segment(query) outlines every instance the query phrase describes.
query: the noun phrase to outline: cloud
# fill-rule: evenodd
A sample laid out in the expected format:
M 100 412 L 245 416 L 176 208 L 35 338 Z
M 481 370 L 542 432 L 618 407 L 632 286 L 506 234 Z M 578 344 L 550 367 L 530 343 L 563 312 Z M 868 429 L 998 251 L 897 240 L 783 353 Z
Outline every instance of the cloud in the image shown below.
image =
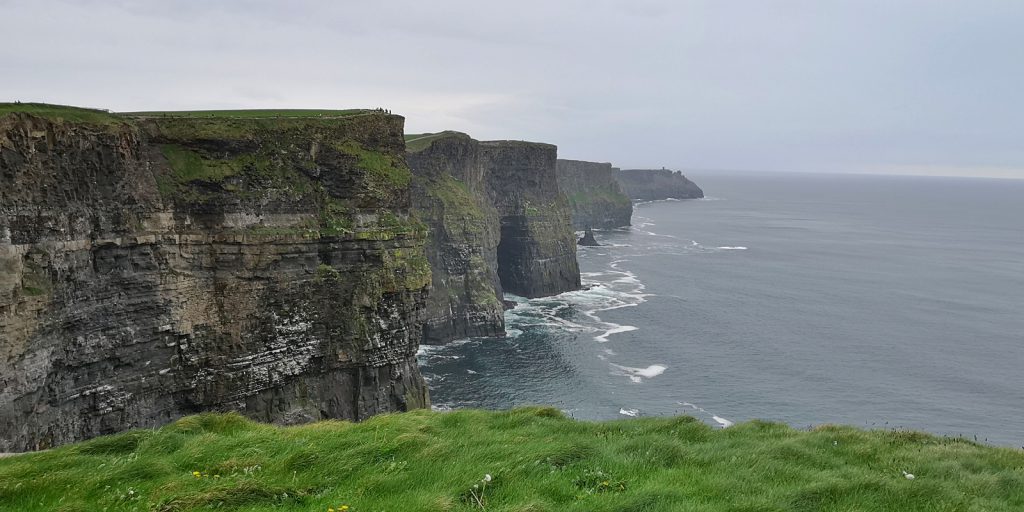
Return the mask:
M 387 107 L 406 116 L 410 131 L 465 130 L 478 137 L 544 140 L 558 144 L 563 155 L 633 166 L 821 171 L 868 171 L 909 166 L 967 173 L 1024 168 L 1024 148 L 1016 139 L 1024 130 L 1024 72 L 1014 51 L 1024 46 L 1023 3 L 995 0 L 964 2 L 853 0 L 750 0 L 502 2 L 449 1 L 336 2 L 305 0 L 145 1 L 1 0 L 0 100 L 33 100 L 104 107 L 119 110 L 254 107 Z

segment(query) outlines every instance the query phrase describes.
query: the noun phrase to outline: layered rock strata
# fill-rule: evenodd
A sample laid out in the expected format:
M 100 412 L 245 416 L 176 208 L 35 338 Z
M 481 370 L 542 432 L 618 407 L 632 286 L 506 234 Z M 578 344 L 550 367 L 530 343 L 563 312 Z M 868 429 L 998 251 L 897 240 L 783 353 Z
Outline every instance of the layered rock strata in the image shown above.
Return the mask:
M 567 199 L 558 188 L 555 167 L 557 152 L 555 145 L 518 141 L 489 141 L 480 143 L 481 157 L 487 170 L 486 174 L 490 197 L 500 216 L 501 236 L 497 254 L 499 276 L 504 290 L 528 298 L 553 295 L 580 288 L 580 275 L 576 254 L 576 239 L 571 227 L 571 214 Z
M 573 227 L 577 230 L 592 228 L 606 229 L 631 225 L 632 201 L 622 190 L 615 176 L 620 171 L 609 163 L 604 163 L 559 159 L 556 166 L 559 189 L 566 195 L 571 207 Z
M 685 199 L 703 198 L 704 194 L 700 187 L 685 177 L 681 172 L 664 169 L 654 170 L 624 170 L 617 173 L 617 179 L 621 184 L 624 191 L 631 199 L 638 200 Z
M 0 363 L 0 452 L 39 449 L 130 428 L 156 426 L 195 412 L 235 410 L 258 420 L 288 423 L 323 418 L 363 419 L 373 414 L 427 406 L 428 396 L 415 359 L 431 272 L 423 251 L 427 229 L 409 215 L 411 176 L 404 160 L 403 118 L 370 112 L 295 118 L 162 116 L 131 119 L 78 109 L 38 114 L 13 112 L 0 113 Z
M 427 250 L 433 277 L 433 291 L 427 307 L 424 343 L 440 343 L 464 336 L 493 335 L 504 332 L 502 293 L 506 291 L 527 297 L 547 296 L 579 288 L 580 278 L 568 201 L 559 191 L 555 170 L 556 147 L 548 144 L 513 141 L 480 142 L 456 131 L 412 137 L 408 144 L 408 160 L 414 174 L 414 203 L 416 212 L 431 228 L 432 235 Z
M 461 133 L 450 132 L 432 139 L 428 146 L 416 148 L 415 142 L 411 143 L 407 158 L 413 173 L 413 206 L 417 216 L 429 226 L 431 234 L 425 251 L 432 268 L 432 291 L 428 299 L 423 328 L 423 343 L 438 344 L 465 337 L 504 335 L 504 309 L 501 301 L 502 289 L 498 274 L 497 250 L 501 233 L 498 211 L 490 201 L 478 142 Z

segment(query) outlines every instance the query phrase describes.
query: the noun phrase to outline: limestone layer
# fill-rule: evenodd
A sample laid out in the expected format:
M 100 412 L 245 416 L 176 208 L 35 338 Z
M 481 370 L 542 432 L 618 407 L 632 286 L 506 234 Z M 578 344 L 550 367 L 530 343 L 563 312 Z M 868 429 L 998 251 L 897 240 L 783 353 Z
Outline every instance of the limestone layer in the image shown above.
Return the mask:
M 0 115 L 0 352 L 0 452 L 39 449 L 130 428 L 157 426 L 193 412 L 235 410 L 258 420 L 287 423 L 326 418 L 362 419 L 373 414 L 427 406 L 429 398 L 415 361 L 430 275 L 424 249 L 427 228 L 409 215 L 411 176 L 404 160 L 401 117 L 367 112 L 344 116 L 315 118 L 221 118 L 92 116 L 86 121 L 20 113 Z

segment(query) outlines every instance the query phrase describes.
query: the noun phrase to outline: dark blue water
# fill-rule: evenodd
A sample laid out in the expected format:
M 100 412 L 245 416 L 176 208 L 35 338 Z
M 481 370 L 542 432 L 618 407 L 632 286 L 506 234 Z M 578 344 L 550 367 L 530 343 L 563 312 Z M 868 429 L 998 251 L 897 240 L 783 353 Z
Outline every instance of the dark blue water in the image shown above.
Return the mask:
M 519 306 L 507 314 L 511 335 L 504 339 L 474 339 L 420 353 L 436 406 L 502 408 L 526 404 L 550 404 L 578 418 L 597 419 L 641 415 L 693 414 L 715 425 L 758 418 L 782 421 L 798 427 L 832 422 L 879 428 L 909 428 L 1015 446 L 1024 446 L 1024 181 L 894 177 L 764 174 L 692 175 L 710 196 L 709 200 L 656 202 L 637 207 L 632 228 L 597 233 L 604 247 L 579 249 L 581 266 L 590 289 L 539 300 L 517 299 Z

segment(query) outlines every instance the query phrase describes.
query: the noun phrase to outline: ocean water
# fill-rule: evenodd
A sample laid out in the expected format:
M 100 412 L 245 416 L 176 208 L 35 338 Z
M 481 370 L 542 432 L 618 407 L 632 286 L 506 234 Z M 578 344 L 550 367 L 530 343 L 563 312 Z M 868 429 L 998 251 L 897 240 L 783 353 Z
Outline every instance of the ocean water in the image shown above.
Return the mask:
M 581 420 L 689 413 L 721 428 L 755 418 L 780 421 L 801 428 L 828 422 L 872 428 L 906 428 L 1012 446 L 1024 446 L 1024 181 L 912 177 L 748 173 L 692 175 L 710 197 L 704 200 L 651 202 L 637 206 L 631 228 L 597 232 L 601 247 L 579 249 L 586 290 L 540 299 L 513 298 L 518 305 L 507 313 L 509 337 L 464 340 L 420 351 L 420 361 L 436 408 L 479 407 L 497 409 L 529 404 L 550 404 Z

